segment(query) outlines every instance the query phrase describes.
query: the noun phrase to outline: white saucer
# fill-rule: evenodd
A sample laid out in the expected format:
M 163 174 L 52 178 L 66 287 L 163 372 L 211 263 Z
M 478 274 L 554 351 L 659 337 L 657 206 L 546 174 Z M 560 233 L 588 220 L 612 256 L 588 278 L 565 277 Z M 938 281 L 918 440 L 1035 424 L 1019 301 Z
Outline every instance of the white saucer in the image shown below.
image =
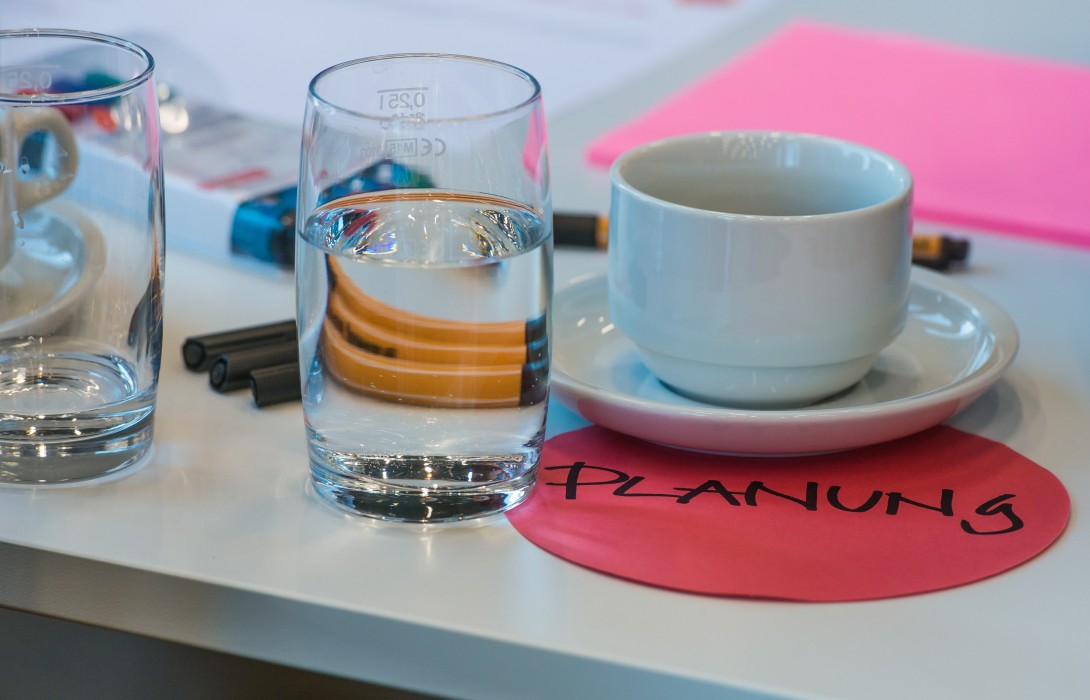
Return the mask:
M 695 451 L 748 455 L 795 455 L 844 450 L 903 437 L 943 422 L 973 402 L 995 382 L 1017 353 L 1018 333 L 1009 316 L 986 297 L 946 276 L 920 268 L 913 268 L 908 325 L 898 339 L 880 355 L 876 365 L 862 381 L 845 392 L 813 406 L 789 410 L 733 409 L 706 404 L 677 395 L 658 381 L 641 362 L 632 343 L 616 329 L 609 318 L 605 276 L 587 278 L 558 292 L 554 302 L 554 347 L 551 390 L 561 403 L 596 424 L 649 441 Z
M 24 227 L 16 230 L 15 254 L 0 271 L 0 298 L 4 302 L 0 309 L 0 338 L 49 334 L 71 318 L 87 298 L 104 267 L 106 253 L 103 236 L 90 219 L 74 208 L 56 202 L 24 213 Z

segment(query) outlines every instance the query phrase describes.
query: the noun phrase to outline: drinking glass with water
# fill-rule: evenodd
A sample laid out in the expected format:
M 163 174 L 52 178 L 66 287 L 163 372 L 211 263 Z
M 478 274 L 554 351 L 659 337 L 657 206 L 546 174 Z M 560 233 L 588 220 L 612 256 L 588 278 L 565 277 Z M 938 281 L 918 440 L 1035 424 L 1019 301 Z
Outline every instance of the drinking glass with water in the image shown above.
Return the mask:
M 57 30 L 0 30 L 0 483 L 43 484 L 91 479 L 142 463 L 151 448 L 162 335 L 163 221 L 163 186 L 152 56 L 126 40 L 86 32 Z
M 551 205 L 541 94 L 535 78 L 513 66 L 471 57 L 427 54 L 377 57 L 348 62 L 323 71 L 310 84 L 303 134 L 296 268 L 302 390 L 312 483 L 317 494 L 346 511 L 389 520 L 437 523 L 499 513 L 522 502 L 533 486 L 544 436 L 548 391 L 552 273 Z M 390 168 L 395 177 L 359 178 L 357 174 Z

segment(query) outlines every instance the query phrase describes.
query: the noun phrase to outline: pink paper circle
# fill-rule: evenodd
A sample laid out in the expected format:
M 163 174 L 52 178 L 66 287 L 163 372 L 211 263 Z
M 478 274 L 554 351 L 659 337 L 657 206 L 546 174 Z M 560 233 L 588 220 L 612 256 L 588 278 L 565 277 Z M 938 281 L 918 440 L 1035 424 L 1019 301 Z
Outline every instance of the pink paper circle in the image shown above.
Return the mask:
M 906 595 L 961 585 L 1005 571 L 1039 554 L 1061 534 L 1069 518 L 1070 502 L 1066 489 L 1053 474 L 1000 443 L 944 426 L 899 440 L 848 452 L 794 458 L 734 457 L 692 453 L 641 442 L 594 425 L 554 437 L 545 444 L 537 486 L 527 502 L 507 514 L 514 527 L 534 544 L 559 557 L 600 572 L 651 585 L 695 593 L 815 601 L 850 601 Z

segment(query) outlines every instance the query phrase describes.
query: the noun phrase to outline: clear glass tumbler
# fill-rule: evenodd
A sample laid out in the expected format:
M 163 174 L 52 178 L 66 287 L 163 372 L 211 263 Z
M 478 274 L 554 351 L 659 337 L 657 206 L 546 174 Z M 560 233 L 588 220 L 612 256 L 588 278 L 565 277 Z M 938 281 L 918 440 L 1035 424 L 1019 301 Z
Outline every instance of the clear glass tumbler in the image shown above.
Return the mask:
M 36 484 L 76 481 L 101 476 L 139 463 L 149 454 L 160 359 L 164 232 L 161 157 L 153 59 L 143 48 L 121 39 L 76 30 L 0 30 L 0 482 Z
M 405 54 L 361 59 L 329 68 L 312 80 L 306 107 L 297 220 L 296 272 L 303 400 L 312 480 L 317 493 L 349 512 L 397 521 L 434 522 L 466 519 L 500 512 L 521 502 L 533 487 L 544 436 L 548 390 L 552 272 L 552 217 L 541 93 L 535 78 L 515 67 L 479 58 L 430 54 Z

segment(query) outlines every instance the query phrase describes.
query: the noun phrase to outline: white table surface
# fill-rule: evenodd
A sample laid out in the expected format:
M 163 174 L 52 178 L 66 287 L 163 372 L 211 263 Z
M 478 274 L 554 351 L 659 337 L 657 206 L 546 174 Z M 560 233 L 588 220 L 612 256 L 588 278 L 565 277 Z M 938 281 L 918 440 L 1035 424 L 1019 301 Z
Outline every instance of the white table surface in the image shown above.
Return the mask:
M 1022 350 L 1002 381 L 950 424 L 1004 443 L 1058 475 L 1073 497 L 1069 528 L 1050 549 L 1018 568 L 981 582 L 925 595 L 850 604 L 804 604 L 685 595 L 621 581 L 561 561 L 524 540 L 502 517 L 468 525 L 417 527 L 374 523 L 336 513 L 307 493 L 301 409 L 295 404 L 257 410 L 246 394 L 218 395 L 182 366 L 179 347 L 187 335 L 290 317 L 294 292 L 290 280 L 226 267 L 171 252 L 168 256 L 166 332 L 154 459 L 127 477 L 73 488 L 0 488 L 0 605 L 346 677 L 445 696 L 473 698 L 747 698 L 1090 698 L 1090 612 L 1086 585 L 1090 564 L 1090 526 L 1082 506 L 1090 497 L 1090 311 L 1090 251 L 960 230 L 973 238 L 972 266 L 957 278 L 988 295 L 1009 312 L 1021 331 Z M 808 3 L 807 16 L 850 24 L 893 28 L 928 36 L 1090 64 L 1090 10 L 1081 3 L 988 3 Z M 583 165 L 582 149 L 601 129 L 620 121 L 775 29 L 800 8 L 797 4 L 762 14 L 725 36 L 550 125 L 556 209 L 604 211 L 609 199 L 605 174 Z M 557 258 L 557 283 L 605 267 L 601 252 L 561 251 Z M 556 406 L 549 425 L 552 433 L 577 425 L 578 419 Z

